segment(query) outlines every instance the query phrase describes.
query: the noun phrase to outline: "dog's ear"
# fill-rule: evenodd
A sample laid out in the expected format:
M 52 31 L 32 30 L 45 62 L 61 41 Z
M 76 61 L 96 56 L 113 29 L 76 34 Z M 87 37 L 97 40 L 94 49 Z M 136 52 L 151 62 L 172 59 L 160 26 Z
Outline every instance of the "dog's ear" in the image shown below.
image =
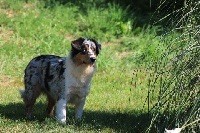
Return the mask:
M 81 37 L 77 39 L 73 41 L 72 41 L 71 45 L 72 47 L 73 48 L 77 50 L 81 50 L 81 46 L 85 39 Z
M 97 56 L 100 52 L 101 48 L 101 44 L 99 43 L 97 43 L 96 46 L 97 47 L 96 50 Z
M 96 41 L 97 40 L 91 39 L 95 44 L 96 46 L 96 54 L 98 55 L 100 52 L 101 48 L 101 44 Z

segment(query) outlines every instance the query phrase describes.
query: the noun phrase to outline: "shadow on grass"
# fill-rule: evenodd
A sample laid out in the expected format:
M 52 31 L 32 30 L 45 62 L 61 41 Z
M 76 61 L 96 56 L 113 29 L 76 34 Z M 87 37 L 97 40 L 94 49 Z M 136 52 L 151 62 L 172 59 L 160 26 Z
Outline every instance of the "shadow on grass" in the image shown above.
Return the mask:
M 117 132 L 129 132 L 140 133 L 144 131 L 148 125 L 148 114 L 139 112 L 124 113 L 120 113 L 115 111 L 112 112 L 98 111 L 85 110 L 84 113 L 83 119 L 79 125 L 75 124 L 74 119 L 74 113 L 73 108 L 70 107 L 68 110 L 68 123 L 71 125 L 76 125 L 79 129 L 83 128 L 88 127 L 92 130 L 96 130 L 96 131 L 100 130 L 104 128 L 109 128 Z M 24 113 L 24 105 L 21 103 L 9 103 L 11 104 L 4 105 L 0 104 L 0 116 L 6 119 L 21 121 L 23 122 L 25 118 Z M 33 121 L 44 122 L 46 118 L 45 114 L 44 116 L 44 111 L 46 107 L 46 105 L 40 102 L 35 105 L 34 112 L 35 117 Z
M 101 112 L 85 111 L 84 117 L 84 121 L 85 123 L 89 123 L 97 129 L 106 128 L 110 128 L 118 132 L 137 132 L 139 133 L 144 132 L 148 125 L 148 114 L 144 113 L 133 112 L 129 113 L 109 112 Z

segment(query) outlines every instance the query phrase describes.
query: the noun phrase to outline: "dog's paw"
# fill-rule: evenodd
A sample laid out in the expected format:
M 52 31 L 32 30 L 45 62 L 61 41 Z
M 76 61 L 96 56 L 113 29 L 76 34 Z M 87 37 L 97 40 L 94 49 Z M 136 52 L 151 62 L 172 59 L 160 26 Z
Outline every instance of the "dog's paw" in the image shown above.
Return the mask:
M 60 119 L 56 118 L 56 119 L 58 122 L 59 123 L 64 125 L 65 123 L 66 125 L 66 119 Z

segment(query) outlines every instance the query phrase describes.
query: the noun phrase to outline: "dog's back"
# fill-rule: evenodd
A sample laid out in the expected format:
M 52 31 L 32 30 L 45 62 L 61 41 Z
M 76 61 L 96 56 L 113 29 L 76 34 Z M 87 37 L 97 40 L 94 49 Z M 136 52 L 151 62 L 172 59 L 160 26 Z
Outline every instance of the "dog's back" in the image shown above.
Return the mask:
M 58 57 L 60 56 L 50 55 L 43 55 L 36 57 L 30 61 L 28 65 L 25 70 L 24 83 L 25 81 L 25 87 L 28 87 L 30 84 L 30 87 L 36 86 L 40 86 L 43 92 L 44 91 L 49 91 L 50 89 L 48 83 L 53 80 L 62 80 L 60 79 L 65 77 L 63 77 L 64 69 L 64 58 Z M 59 76 L 54 76 L 57 75 Z

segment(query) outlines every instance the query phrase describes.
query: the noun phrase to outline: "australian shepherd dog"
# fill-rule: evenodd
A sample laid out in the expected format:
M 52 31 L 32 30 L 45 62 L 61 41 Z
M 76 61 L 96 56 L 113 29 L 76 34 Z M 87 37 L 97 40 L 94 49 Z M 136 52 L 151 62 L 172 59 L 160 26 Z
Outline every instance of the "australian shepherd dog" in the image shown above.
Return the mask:
M 47 100 L 48 102 L 46 112 L 50 116 L 54 115 L 54 105 L 55 107 L 55 117 L 59 122 L 64 123 L 66 122 L 66 108 L 69 103 L 75 105 L 75 119 L 81 119 L 83 112 L 84 104 L 85 106 L 86 97 L 89 93 L 91 80 L 95 71 L 96 67 L 95 62 L 98 55 L 101 49 L 101 45 L 97 41 L 93 39 L 78 38 L 77 40 L 72 41 L 71 46 L 71 51 L 68 57 L 61 57 L 53 55 L 41 55 L 32 59 L 27 66 L 25 70 L 24 81 L 25 86 L 25 90 L 21 90 L 21 95 L 25 104 L 25 109 L 26 117 L 30 118 L 32 117 L 33 107 L 37 99 L 42 92 L 47 95 Z

